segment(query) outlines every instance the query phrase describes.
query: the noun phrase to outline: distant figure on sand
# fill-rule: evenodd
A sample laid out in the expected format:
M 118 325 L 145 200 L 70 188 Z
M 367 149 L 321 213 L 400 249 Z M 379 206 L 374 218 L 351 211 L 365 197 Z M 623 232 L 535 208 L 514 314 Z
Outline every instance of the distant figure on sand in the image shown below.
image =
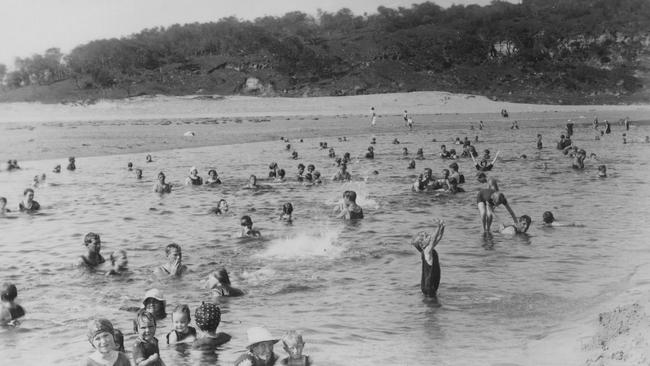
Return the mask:
M 371 107 L 372 116 L 371 119 L 371 125 L 373 128 L 376 124 L 377 115 L 376 117 L 376 115 L 375 108 L 373 107 Z
M 72 171 L 76 170 L 75 159 L 75 157 L 69 157 L 69 162 L 66 169 L 70 171 Z
M 436 233 L 432 235 L 426 232 L 422 231 L 416 234 L 411 243 L 421 254 L 422 269 L 421 272 L 421 291 L 425 296 L 434 298 L 437 296 L 437 292 L 440 282 L 441 270 L 438 255 L 435 248 L 442 238 L 444 234 L 445 225 L 444 221 L 439 220 L 434 220 L 434 226 L 437 226 Z

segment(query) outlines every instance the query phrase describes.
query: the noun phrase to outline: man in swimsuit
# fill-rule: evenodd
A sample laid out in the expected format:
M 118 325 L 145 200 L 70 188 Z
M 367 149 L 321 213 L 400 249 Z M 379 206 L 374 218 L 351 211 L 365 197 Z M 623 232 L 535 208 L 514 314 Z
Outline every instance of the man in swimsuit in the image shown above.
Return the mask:
M 352 191 L 345 191 L 343 195 L 343 203 L 335 209 L 341 212 L 337 216 L 337 218 L 343 218 L 347 220 L 363 219 L 364 217 L 362 208 L 356 204 L 356 192 Z
M 422 264 L 421 279 L 421 292 L 427 297 L 436 297 L 438 288 L 440 283 L 440 277 L 441 273 L 438 255 L 435 248 L 444 235 L 445 223 L 440 220 L 435 220 L 433 224 L 437 225 L 437 230 L 434 235 L 424 232 L 419 232 L 413 240 L 411 244 L 420 252 Z

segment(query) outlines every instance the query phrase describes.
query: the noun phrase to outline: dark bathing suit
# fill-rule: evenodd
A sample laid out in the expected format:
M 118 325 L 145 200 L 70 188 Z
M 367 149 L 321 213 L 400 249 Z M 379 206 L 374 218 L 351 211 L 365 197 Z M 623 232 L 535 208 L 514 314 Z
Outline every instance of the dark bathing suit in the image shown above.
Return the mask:
M 425 256 L 421 248 L 417 247 L 415 248 L 421 253 L 422 267 L 421 290 L 425 296 L 430 297 L 436 297 L 437 290 L 439 286 L 440 282 L 441 271 L 437 252 L 433 248 L 432 253 L 433 264 L 429 265 L 426 260 Z
M 363 213 L 363 211 L 361 207 L 360 206 L 358 211 L 350 211 L 350 219 L 362 219 L 364 218 Z
M 192 185 L 202 185 L 203 183 L 203 181 L 201 177 L 197 176 L 196 178 L 192 178 L 191 176 L 187 177 L 190 179 Z
M 493 207 L 495 204 L 494 199 L 493 201 L 492 196 L 496 191 L 492 189 L 488 188 L 484 188 L 479 191 L 477 195 L 477 203 L 484 203 L 488 204 Z M 498 202 L 500 204 L 506 204 L 507 202 L 504 197 L 503 200 Z
M 188 332 L 186 333 L 180 333 L 175 330 L 171 331 L 175 333 L 177 341 L 178 342 L 182 341 L 190 336 L 192 336 L 196 338 L 196 329 L 193 327 L 189 326 L 188 328 Z M 166 337 L 167 338 L 167 342 L 169 345 L 169 337 L 171 333 L 172 332 L 168 333 Z

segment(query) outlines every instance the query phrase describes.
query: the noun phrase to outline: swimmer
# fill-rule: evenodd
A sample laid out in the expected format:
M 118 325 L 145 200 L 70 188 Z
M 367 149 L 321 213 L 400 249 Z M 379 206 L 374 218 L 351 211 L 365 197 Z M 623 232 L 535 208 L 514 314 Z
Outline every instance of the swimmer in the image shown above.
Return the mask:
M 274 182 L 278 183 L 285 182 L 285 178 L 286 174 L 285 170 L 281 168 L 277 171 L 277 175 L 274 181 Z
M 245 215 L 241 217 L 240 222 L 241 228 L 242 228 L 239 234 L 240 239 L 241 238 L 248 237 L 261 237 L 261 233 L 257 230 L 253 230 L 253 223 L 251 217 L 247 215 Z
M 342 163 L 339 167 L 339 169 L 332 179 L 334 181 L 347 181 L 351 180 L 351 176 L 349 172 L 347 172 L 347 165 Z
M 423 150 L 422 148 L 418 148 L 417 152 L 416 153 L 416 159 L 419 160 L 424 160 L 424 155 Z
M 425 297 L 429 297 L 436 298 L 439 286 L 441 273 L 438 255 L 435 248 L 444 235 L 445 225 L 444 221 L 437 219 L 433 223 L 437 228 L 435 234 L 433 235 L 423 231 L 416 234 L 411 243 L 421 254 L 422 267 L 421 274 L 421 290 Z
M 313 173 L 315 170 L 315 165 L 311 164 L 310 163 L 307 167 L 307 172 L 309 173 Z
M 10 210 L 6 208 L 7 203 L 7 199 L 4 197 L 0 197 L 0 217 L 6 216 L 5 215 L 6 213 L 11 212 Z
M 606 165 L 599 165 L 598 168 L 598 176 L 599 178 L 603 178 L 607 177 L 606 169 Z
M 482 130 L 484 126 L 484 124 L 482 120 L 479 122 L 479 130 Z
M 142 309 L 153 316 L 156 320 L 164 319 L 166 316 L 166 302 L 164 298 L 163 293 L 159 290 L 154 288 L 147 291 L 144 298 L 143 303 L 144 308 Z
M 294 150 L 291 155 L 291 157 L 293 160 L 297 160 L 298 159 L 298 155 L 297 151 Z
M 0 325 L 8 325 L 15 326 L 19 324 L 18 319 L 24 316 L 25 312 L 22 306 L 18 305 L 15 301 L 17 294 L 17 287 L 13 284 L 3 284 L 2 291 L 0 294 Z
M 302 182 L 304 179 L 304 174 L 305 168 L 304 164 L 300 163 L 299 163 L 297 167 L 298 171 L 297 172 L 296 178 L 298 182 Z
M 142 169 L 138 168 L 135 171 L 136 175 L 136 179 L 142 179 L 142 175 L 143 173 Z
M 334 148 L 330 148 L 328 152 L 328 157 L 330 158 L 334 158 L 336 156 Z
M 127 254 L 125 250 L 118 250 L 111 253 L 109 257 L 110 262 L 112 267 L 111 270 L 106 273 L 107 276 L 111 276 L 115 275 L 118 276 L 124 274 L 128 269 L 128 263 Z
M 285 150 L 291 150 L 291 144 L 286 144 L 285 146 Z
M 505 196 L 503 193 L 499 192 L 496 179 L 490 178 L 488 181 L 489 188 L 483 189 L 480 190 L 477 195 L 477 205 L 480 215 L 482 223 L 482 226 L 484 233 L 489 233 L 494 215 L 494 208 L 502 204 L 507 210 L 511 216 L 515 225 L 519 224 L 519 220 L 509 205 Z
M 441 158 L 446 159 L 450 157 L 450 152 L 446 150 L 446 145 L 441 145 L 441 149 L 440 156 Z
M 32 186 L 32 188 L 36 188 L 38 187 L 40 182 L 39 175 L 35 175 L 33 179 Z
M 128 162 L 127 166 L 127 170 L 130 171 L 134 170 L 133 169 L 133 164 L 132 162 Z
M 156 193 L 161 193 L 159 194 L 167 193 L 171 193 L 171 184 L 165 182 L 165 175 L 163 172 L 159 172 L 157 177 L 158 181 L 157 182 L 153 187 L 153 191 Z
M 75 157 L 69 157 L 69 162 L 66 169 L 70 171 L 72 171 L 76 170 L 75 159 Z
M 315 185 L 317 185 L 322 184 L 321 175 L 322 174 L 318 171 L 314 171 L 313 174 L 313 179 L 312 183 Z
M 85 267 L 91 269 L 96 267 L 105 262 L 104 257 L 100 254 L 101 248 L 101 240 L 99 235 L 92 232 L 90 232 L 85 235 L 83 243 L 87 250 L 86 255 L 81 255 L 78 262 L 78 266 Z
M 275 178 L 277 175 L 278 164 L 276 162 L 272 162 L 269 166 L 269 172 L 268 177 L 271 178 Z M 321 145 L 322 147 L 322 142 Z
M 216 304 L 203 302 L 195 311 L 195 322 L 204 335 L 196 339 L 192 344 L 192 348 L 207 352 L 214 353 L 216 348 L 228 342 L 231 338 L 231 336 L 222 332 L 217 333 L 216 331 L 220 323 L 221 317 L 221 312 L 219 308 Z
M 218 300 L 219 297 L 236 297 L 243 296 L 244 292 L 240 289 L 232 287 L 228 272 L 224 267 L 218 271 L 210 273 L 206 282 L 207 287 L 212 291 L 212 297 L 213 301 Z
M 395 144 L 400 144 L 399 140 L 396 138 L 395 138 L 392 143 Z
M 371 144 L 376 144 L 376 139 L 374 136 L 371 140 Z
M 224 199 L 220 199 L 218 202 L 217 207 L 215 208 L 210 209 L 209 213 L 212 214 L 219 215 L 223 215 L 227 213 L 229 209 L 228 202 Z
M 343 193 L 343 203 L 336 207 L 335 208 L 335 212 L 339 212 L 336 218 L 342 218 L 348 220 L 363 219 L 364 217 L 362 208 L 356 204 L 356 192 L 350 190 Z
M 461 145 L 462 143 L 459 137 L 456 137 L 455 141 L 454 139 L 454 144 L 457 145 Z
M 579 150 L 575 155 L 574 161 L 572 164 L 573 169 L 582 170 L 584 169 L 584 161 L 586 157 L 586 153 L 585 150 Z
M 343 162 L 347 164 L 348 163 L 351 161 L 351 156 L 349 152 L 345 152 L 343 158 Z
M 156 328 L 156 320 L 153 315 L 146 311 L 142 310 L 137 313 L 134 323 L 134 330 L 138 335 L 133 348 L 133 358 L 136 366 L 165 366 L 165 364 L 160 357 L 160 353 L 158 344 L 158 340 L 155 336 Z
M 412 190 L 417 192 L 421 192 L 428 189 L 431 184 L 433 184 L 434 178 L 433 180 L 432 170 L 429 168 L 425 168 L 422 174 L 420 174 L 418 178 L 412 187 Z
M 218 185 L 222 183 L 220 179 L 219 178 L 217 171 L 214 169 L 210 169 L 208 172 L 208 176 L 204 182 L 204 184 L 210 186 L 214 186 Z
M 416 167 L 415 160 L 411 159 L 411 160 L 407 168 L 408 169 L 415 169 Z
M 84 366 L 111 365 L 109 366 L 129 366 L 132 364 L 126 354 L 118 350 L 119 347 L 116 341 L 115 329 L 110 321 L 106 319 L 101 318 L 90 321 L 88 325 L 88 332 L 87 336 L 89 341 L 95 350 L 83 363 Z
M 537 149 L 541 150 L 543 147 L 542 139 L 542 135 L 541 134 L 537 134 Z
M 370 159 L 374 159 L 374 148 L 371 146 L 368 147 L 368 152 L 366 152 L 365 157 L 365 158 Z
M 304 343 L 302 335 L 294 330 L 290 330 L 283 336 L 281 340 L 284 351 L 288 354 L 288 357 L 280 361 L 281 365 L 298 366 L 308 366 L 311 364 L 309 356 L 302 354 L 305 343 Z
M 53 168 L 53 172 L 56 173 L 60 173 L 61 169 L 61 165 L 59 164 L 58 164 Z
M 461 184 L 465 183 L 465 179 L 463 175 L 459 173 L 459 165 L 455 162 L 454 162 L 449 165 L 449 167 L 451 170 L 450 179 L 455 179 L 457 182 L 457 184 Z
M 402 155 L 404 156 L 408 156 L 409 153 L 407 147 L 403 147 L 402 151 Z
M 164 276 L 177 277 L 188 271 L 188 267 L 182 263 L 182 253 L 181 248 L 178 244 L 174 243 L 169 243 L 165 248 L 165 252 L 167 263 L 160 266 L 155 270 L 156 274 Z
M 191 343 L 195 341 L 197 337 L 197 333 L 195 327 L 189 326 L 191 319 L 189 306 L 183 304 L 175 307 L 171 315 L 172 329 L 166 336 L 167 344 L 186 343 Z
M 476 169 L 480 171 L 490 171 L 493 167 L 498 158 L 500 151 L 498 151 L 495 155 L 494 159 L 490 162 L 489 163 L 487 159 L 485 159 L 485 155 L 489 157 L 489 150 L 486 150 L 488 154 L 485 154 L 483 159 L 481 159 L 478 163 L 475 159 L 473 155 L 472 158 Z
M 556 221 L 552 212 L 548 211 L 545 211 L 542 218 L 543 224 L 541 224 L 545 227 L 559 227 L 574 226 L 578 226 L 574 223 L 569 223 L 569 224 Z
M 250 175 L 248 182 L 246 186 L 244 186 L 244 189 L 257 189 L 261 187 L 258 185 L 257 184 L 257 177 L 254 175 Z
M 522 215 L 519 219 L 518 223 L 514 225 L 507 225 L 501 224 L 499 231 L 500 233 L 508 235 L 522 234 L 526 233 L 530 226 L 532 219 L 527 215 Z
M 199 185 L 203 185 L 203 180 L 198 174 L 198 169 L 194 166 L 190 168 L 188 177 L 187 177 L 185 181 L 185 185 L 194 185 L 198 186 Z
M 150 154 L 147 154 L 146 157 L 146 162 L 149 163 L 153 162 L 152 157 Z
M 483 184 L 487 183 L 487 177 L 485 173 L 483 172 L 479 172 L 476 177 L 476 178 L 478 182 Z
M 34 200 L 34 189 L 30 188 L 25 189 L 23 194 L 24 196 L 23 201 L 20 202 L 18 208 L 20 212 L 32 213 L 37 212 L 40 208 L 40 204 Z
M 466 191 L 463 188 L 458 186 L 458 182 L 457 179 L 453 178 L 449 178 L 447 181 L 447 185 L 446 192 L 451 194 L 462 193 Z
M 283 212 L 280 216 L 280 220 L 290 223 L 292 222 L 292 218 L 293 206 L 290 202 L 288 202 L 283 205 Z
M 457 154 L 455 149 L 450 149 L 449 152 L 449 159 L 454 159 L 454 160 L 458 158 Z
M 645 136 L 645 143 L 650 143 L 650 136 Z
M 246 353 L 245 353 L 238 357 L 234 364 L 236 366 L 274 365 L 277 361 L 278 357 L 274 354 L 273 350 L 274 344 L 278 342 L 279 340 L 273 337 L 267 329 L 262 327 L 252 327 L 247 330 L 248 343 L 246 347 Z

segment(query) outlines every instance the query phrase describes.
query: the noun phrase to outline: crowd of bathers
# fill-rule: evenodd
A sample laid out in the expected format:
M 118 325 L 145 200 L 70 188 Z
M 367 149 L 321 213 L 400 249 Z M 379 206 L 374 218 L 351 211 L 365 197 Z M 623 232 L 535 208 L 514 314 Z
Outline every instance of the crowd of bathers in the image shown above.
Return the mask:
M 501 225 L 499 232 L 514 235 L 527 233 L 532 221 L 529 215 L 516 216 L 505 194 L 500 190 L 496 179 L 486 174 L 494 168 L 500 153 L 493 155 L 485 148 L 480 158 L 476 148 L 466 136 L 463 141 L 457 137 L 453 144 L 462 145 L 461 154 L 441 144 L 438 158 L 449 163 L 447 168 L 442 169 L 440 177 L 434 177 L 432 168 L 425 168 L 412 185 L 413 192 L 455 195 L 464 192 L 465 177 L 460 171 L 459 162 L 470 157 L 477 172 L 476 178 L 483 186 L 477 193 L 476 201 L 484 234 L 490 235 L 495 208 L 504 206 L 514 221 L 512 225 Z M 205 284 L 213 296 L 192 311 L 186 304 L 177 304 L 171 313 L 172 330 L 164 337 L 166 344 L 187 344 L 196 349 L 212 352 L 231 339 L 230 335 L 217 331 L 222 316 L 217 304 L 220 297 L 243 297 L 246 292 L 231 285 L 228 270 L 222 268 L 208 274 Z M 133 330 L 137 337 L 132 349 L 133 363 L 138 366 L 163 365 L 156 336 L 156 324 L 167 317 L 167 304 L 161 290 L 151 289 L 145 293 L 141 307 L 134 309 Z M 290 329 L 281 339 L 273 337 L 264 327 L 253 327 L 247 330 L 248 342 L 245 353 L 238 358 L 235 365 L 273 365 L 279 358 L 273 351 L 273 345 L 280 340 L 288 356 L 282 364 L 301 365 L 309 364 L 309 358 L 302 354 L 304 342 L 300 333 Z M 130 365 L 131 361 L 124 355 L 124 335 L 106 319 L 93 319 L 88 326 L 88 339 L 95 351 L 85 360 L 85 365 Z M 435 247 L 443 237 L 445 226 L 443 221 L 437 220 L 432 223 L 435 233 L 421 232 L 415 235 L 412 244 L 421 253 L 422 265 L 421 289 L 425 296 L 435 298 L 440 281 L 440 267 Z M 111 265 L 105 272 L 105 276 L 121 276 L 128 273 L 128 258 L 126 250 L 117 250 L 111 253 L 106 260 L 101 252 L 101 239 L 99 234 L 91 232 L 85 235 L 83 242 L 86 252 L 78 258 L 77 265 L 83 268 L 94 269 L 106 263 Z M 266 181 L 270 184 L 280 184 L 291 181 L 306 185 L 321 185 L 325 180 L 314 164 L 297 164 L 295 175 L 290 175 L 275 162 L 270 162 Z M 26 311 L 15 302 L 18 293 L 15 284 L 6 284 L 2 289 L 0 323 L 15 326 Z M 166 262 L 155 269 L 155 275 L 165 277 L 180 277 L 189 270 L 182 260 L 182 249 L 178 244 L 172 243 L 164 247 Z M 577 147 L 571 139 L 574 126 L 570 121 L 556 148 L 572 159 L 572 168 L 580 170 L 585 169 L 586 151 Z M 365 218 L 363 210 L 356 202 L 356 191 L 347 190 L 343 193 L 341 203 L 334 207 L 333 213 L 337 218 L 356 220 Z M 338 171 L 329 181 L 348 181 L 353 179 L 347 168 L 352 161 L 349 151 L 340 156 L 325 141 L 321 141 L 318 148 L 325 151 Z M 32 187 L 24 189 L 23 200 L 17 205 L 20 212 L 37 213 L 42 206 L 34 199 L 34 189 L 46 181 L 46 174 L 35 176 Z M 219 186 L 222 182 L 215 168 L 208 170 L 206 178 L 201 177 L 196 167 L 191 167 L 185 181 L 188 186 Z M 255 238 L 263 235 L 253 227 L 253 220 L 248 214 L 240 217 L 241 230 L 238 236 Z M 173 193 L 173 186 L 166 182 L 166 175 L 160 171 L 152 190 L 159 194 Z M 241 189 L 254 190 L 270 189 L 270 185 L 260 184 L 256 175 L 250 175 L 247 184 Z M 572 225 L 558 222 L 549 210 L 542 214 L 543 226 L 565 226 Z M 229 211 L 228 201 L 222 198 L 208 214 L 223 215 Z M 286 201 L 282 206 L 281 221 L 292 222 L 293 204 Z M 377 140 L 373 137 L 367 150 L 362 156 L 374 160 Z M 415 169 L 415 160 L 425 160 L 423 148 L 418 148 L 415 159 L 410 159 L 407 169 Z M 293 160 L 299 155 L 287 139 L 282 136 L 281 140 Z M 127 169 L 135 172 L 136 179 L 142 179 L 143 170 L 128 162 Z M 6 198 L 0 196 L 0 215 L 6 216 L 8 212 Z M 6 171 L 21 169 L 16 160 L 8 160 Z M 607 177 L 605 164 L 598 165 L 598 177 Z M 70 156 L 66 170 L 76 170 L 75 158 Z M 542 136 L 537 134 L 536 149 L 543 149 Z M 404 146 L 401 155 L 408 160 L 410 151 Z M 52 172 L 61 174 L 61 165 L 56 165 Z M 602 134 L 610 133 L 611 127 L 608 122 Z M 153 161 L 152 155 L 147 155 L 145 160 L 148 164 Z M 192 312 L 196 326 L 201 332 L 191 326 Z M 408 114 L 404 111 L 405 120 L 410 129 Z M 482 120 L 478 129 L 486 128 Z M 347 141 L 347 137 L 340 137 L 339 142 Z M 512 129 L 519 129 L 519 124 L 513 124 Z M 391 144 L 401 144 L 397 138 Z M 473 143 L 480 142 L 477 135 Z M 629 131 L 629 119 L 625 126 Z

